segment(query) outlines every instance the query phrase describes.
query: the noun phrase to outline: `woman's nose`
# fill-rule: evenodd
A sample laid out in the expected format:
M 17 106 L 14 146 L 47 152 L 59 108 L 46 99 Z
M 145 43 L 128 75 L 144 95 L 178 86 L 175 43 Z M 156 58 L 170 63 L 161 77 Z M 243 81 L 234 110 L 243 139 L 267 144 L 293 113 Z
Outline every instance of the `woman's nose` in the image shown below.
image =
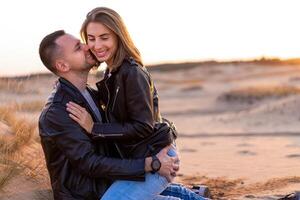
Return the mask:
M 101 42 L 97 41 L 95 41 L 94 46 L 95 49 L 98 50 L 102 48 L 102 46 Z

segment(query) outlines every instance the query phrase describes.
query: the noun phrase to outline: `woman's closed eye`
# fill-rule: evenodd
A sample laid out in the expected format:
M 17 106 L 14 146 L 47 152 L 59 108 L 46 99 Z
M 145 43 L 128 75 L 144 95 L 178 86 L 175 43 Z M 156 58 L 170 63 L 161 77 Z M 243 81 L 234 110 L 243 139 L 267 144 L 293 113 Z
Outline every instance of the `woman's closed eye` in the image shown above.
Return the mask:
M 109 39 L 109 37 L 101 37 L 101 40 L 105 40 L 104 41 Z

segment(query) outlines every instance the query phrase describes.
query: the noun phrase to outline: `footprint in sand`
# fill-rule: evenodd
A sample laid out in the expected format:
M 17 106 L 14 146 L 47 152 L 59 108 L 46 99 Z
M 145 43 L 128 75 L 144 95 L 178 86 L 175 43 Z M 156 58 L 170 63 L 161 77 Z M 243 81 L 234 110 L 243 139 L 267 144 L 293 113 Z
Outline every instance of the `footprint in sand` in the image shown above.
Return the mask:
M 244 155 L 257 155 L 255 154 L 257 153 L 246 150 L 241 150 L 243 151 L 238 151 L 239 154 Z
M 300 154 L 290 154 L 285 156 L 288 158 L 300 158 Z
M 179 150 L 181 151 L 179 152 L 197 152 L 197 150 L 195 149 L 188 148 L 184 148 Z
M 246 143 L 239 143 L 241 144 L 237 144 L 237 146 L 241 147 L 245 147 L 254 146 L 252 144 Z
M 201 146 L 209 146 L 216 145 L 216 143 L 212 142 L 203 142 L 202 141 Z

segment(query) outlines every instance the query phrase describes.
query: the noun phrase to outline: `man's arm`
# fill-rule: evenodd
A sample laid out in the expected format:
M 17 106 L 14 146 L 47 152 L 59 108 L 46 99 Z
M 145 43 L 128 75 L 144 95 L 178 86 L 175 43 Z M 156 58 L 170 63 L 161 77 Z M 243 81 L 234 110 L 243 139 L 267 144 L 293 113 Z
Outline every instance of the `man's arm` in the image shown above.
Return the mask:
M 47 136 L 51 138 L 58 147 L 65 155 L 69 160 L 72 166 L 77 169 L 82 173 L 92 177 L 107 177 L 113 179 L 119 179 L 142 180 L 144 177 L 145 172 L 151 171 L 151 158 L 141 159 L 120 159 L 108 157 L 104 155 L 99 155 L 95 153 L 95 149 L 90 139 L 79 125 L 69 117 L 67 112 L 64 106 L 60 104 L 51 107 L 46 114 L 40 126 Z M 160 173 L 166 176 L 170 175 L 176 168 L 174 158 L 169 157 L 166 153 L 160 153 L 158 156 L 162 163 L 162 167 Z
M 167 178 L 169 182 L 172 182 L 175 176 L 176 176 L 176 172 L 179 171 L 179 158 L 177 153 L 176 155 L 171 157 L 168 155 L 168 151 L 172 148 L 171 144 L 170 146 L 168 146 L 163 149 L 156 155 L 158 159 L 159 159 L 161 163 L 161 167 L 159 171 L 157 172 L 161 175 Z M 147 172 L 152 171 L 151 165 L 152 159 L 151 157 L 147 157 L 145 160 L 145 171 Z
M 145 170 L 145 159 L 139 159 L 131 160 L 112 158 L 105 155 L 98 155 L 93 144 L 91 143 L 91 139 L 86 135 L 84 130 L 74 121 L 69 116 L 64 105 L 56 104 L 51 106 L 40 123 L 41 128 L 46 136 L 50 138 L 65 155 L 70 162 L 72 166 L 82 173 L 92 177 L 105 177 L 123 179 L 135 177 L 138 179 L 144 178 Z

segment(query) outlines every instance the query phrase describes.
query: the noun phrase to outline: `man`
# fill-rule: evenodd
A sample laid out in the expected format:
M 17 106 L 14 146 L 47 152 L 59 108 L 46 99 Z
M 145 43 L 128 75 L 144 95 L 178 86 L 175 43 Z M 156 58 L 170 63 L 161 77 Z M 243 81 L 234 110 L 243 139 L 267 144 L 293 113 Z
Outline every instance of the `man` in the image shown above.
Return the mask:
M 93 117 L 94 121 L 101 121 L 101 111 L 97 107 L 93 90 L 86 85 L 89 71 L 96 63 L 87 46 L 83 44 L 77 39 L 61 30 L 52 33 L 46 36 L 41 42 L 39 51 L 42 62 L 49 70 L 60 77 L 56 88 L 52 93 L 41 114 L 39 120 L 39 131 L 52 186 L 54 198 L 59 200 L 70 199 L 99 199 L 110 185 L 113 180 L 127 179 L 128 180 L 144 180 L 145 172 L 153 171 L 154 161 L 150 156 L 144 159 L 127 160 L 110 157 L 112 146 L 109 141 L 98 141 L 95 143 L 76 122 L 71 119 L 66 109 L 66 105 L 70 100 L 86 108 L 90 112 Z M 170 147 L 167 147 L 157 154 L 158 161 L 161 165 L 158 173 L 170 180 L 179 168 L 177 156 L 171 158 L 166 154 Z M 170 196 L 173 191 L 168 191 Z M 83 92 L 88 90 L 88 94 Z

